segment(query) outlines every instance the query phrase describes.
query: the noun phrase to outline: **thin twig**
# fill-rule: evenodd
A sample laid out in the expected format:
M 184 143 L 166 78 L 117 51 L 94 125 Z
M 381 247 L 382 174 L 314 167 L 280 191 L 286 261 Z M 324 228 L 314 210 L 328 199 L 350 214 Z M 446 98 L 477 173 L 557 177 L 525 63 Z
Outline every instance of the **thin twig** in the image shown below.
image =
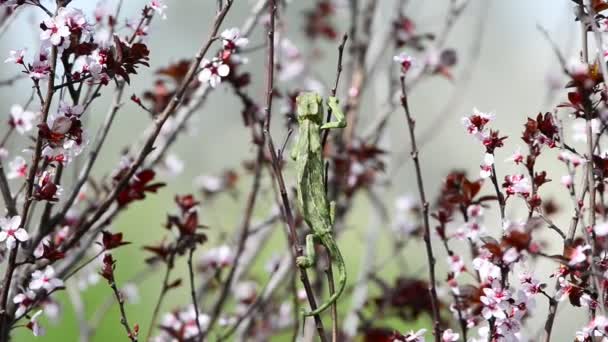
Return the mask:
M 188 260 L 187 260 L 189 275 L 190 288 L 191 298 L 195 312 L 195 320 L 198 332 L 197 340 L 202 342 L 203 337 L 203 333 L 201 329 L 199 318 L 199 314 L 198 303 L 195 290 L 193 262 L 193 255 L 196 248 L 192 247 L 189 252 Z
M 161 306 L 166 294 L 169 289 L 169 277 L 174 265 L 174 261 L 175 253 L 171 253 L 167 261 L 167 265 L 163 279 L 163 281 L 160 293 L 154 308 L 152 316 L 149 325 L 148 330 L 145 341 L 150 341 L 151 334 L 154 329 Z
M 348 39 L 348 36 L 345 32 L 341 43 L 338 47 L 338 58 L 336 74 L 334 85 L 330 92 L 331 96 L 335 97 L 336 95 L 341 73 L 343 69 L 342 64 L 343 54 L 346 43 Z M 327 141 L 330 130 L 325 130 L 322 137 L 322 146 L 325 146 Z M 326 120 L 328 123 L 331 119 L 332 111 L 330 107 L 328 109 Z
M 436 290 L 435 275 L 435 259 L 433 252 L 430 233 L 429 212 L 429 204 L 426 199 L 421 168 L 419 160 L 419 152 L 417 147 L 415 134 L 414 132 L 415 122 L 411 115 L 408 103 L 405 82 L 405 75 L 401 75 L 400 79 L 402 95 L 401 100 L 402 106 L 404 110 L 409 131 L 411 146 L 411 154 L 414 164 L 420 200 L 423 211 L 424 233 L 424 239 L 426 250 L 427 260 L 429 268 L 429 293 L 433 317 L 433 327 L 435 342 L 441 342 L 440 316 L 439 311 L 439 304 Z
M 274 39 L 275 19 L 277 7 L 276 0 L 271 0 L 269 9 L 270 19 L 270 23 L 268 31 L 268 49 L 266 103 L 265 113 L 264 134 L 266 138 L 269 153 L 270 153 L 274 179 L 278 183 L 280 194 L 282 207 L 282 211 L 285 216 L 285 220 L 288 226 L 291 246 L 294 254 L 294 262 L 297 257 L 303 255 L 303 251 L 302 246 L 298 243 L 298 239 L 293 215 L 281 168 L 281 163 L 277 155 L 272 137 L 269 131 L 270 127 L 272 108 L 274 73 Z M 314 311 L 317 307 L 310 281 L 305 269 L 299 268 L 301 282 L 303 283 L 307 298 L 310 305 Z M 323 323 L 319 315 L 314 315 L 314 318 L 317 331 L 322 342 L 327 342 Z
M 115 297 L 119 305 L 120 313 L 121 317 L 120 322 L 124 327 L 127 333 L 127 335 L 132 342 L 137 342 L 138 340 L 137 334 L 133 332 L 128 322 L 127 316 L 125 310 L 124 303 L 124 299 L 117 287 L 115 281 L 111 281 L 110 286 L 112 289 Z
M 338 342 L 338 321 L 337 304 L 338 303 L 334 302 L 331 307 L 332 329 L 332 342 Z M 329 262 L 326 271 L 328 281 L 329 293 L 332 297 L 335 292 L 335 286 L 332 267 L 331 262 Z

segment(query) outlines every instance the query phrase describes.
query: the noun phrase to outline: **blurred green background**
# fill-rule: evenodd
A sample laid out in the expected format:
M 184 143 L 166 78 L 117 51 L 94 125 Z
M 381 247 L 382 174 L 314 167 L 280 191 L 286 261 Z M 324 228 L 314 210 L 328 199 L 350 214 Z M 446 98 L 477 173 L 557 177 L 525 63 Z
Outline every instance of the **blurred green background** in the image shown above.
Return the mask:
M 422 147 L 424 178 L 430 199 L 436 195 L 443 177 L 453 168 L 465 169 L 476 176 L 483 156 L 477 142 L 467 137 L 460 123 L 460 118 L 474 107 L 497 114 L 495 126 L 511 138 L 497 157 L 500 175 L 513 171 L 513 166 L 500 162 L 516 150 L 525 118 L 541 111 L 550 111 L 565 96 L 561 90 L 552 98 L 547 82 L 552 76 L 561 77 L 558 63 L 549 45 L 537 29 L 537 24 L 547 29 L 567 57 L 575 56 L 578 37 L 570 0 L 517 0 L 503 1 L 473 0 L 448 38 L 449 45 L 458 51 L 461 66 L 475 58 L 474 40 L 481 30 L 481 50 L 472 70 L 456 66 L 454 83 L 441 79 L 423 81 L 410 95 L 411 108 L 417 120 L 418 133 L 432 131 L 431 140 Z M 226 87 L 218 87 L 191 122 L 188 134 L 182 136 L 172 150 L 186 165 L 184 172 L 175 178 L 161 174 L 159 178 L 170 185 L 141 203 L 135 203 L 112 224 L 113 228 L 124 233 L 126 240 L 134 243 L 115 251 L 118 284 L 125 281 L 143 268 L 146 255 L 139 247 L 158 242 L 166 231 L 162 227 L 166 213 L 174 211 L 173 195 L 193 192 L 193 178 L 202 174 L 218 174 L 226 168 L 239 168 L 242 160 L 252 158 L 254 147 L 242 125 L 240 104 Z M 207 33 L 216 7 L 216 1 L 168 0 L 167 21 L 155 20 L 149 32 L 152 68 L 140 70 L 125 95 L 139 94 L 151 85 L 154 78 L 153 71 L 169 62 L 192 56 Z M 148 123 L 148 115 L 127 100 L 119 115 L 94 173 L 97 177 L 106 175 L 117 165 L 121 149 L 130 145 Z M 406 154 L 405 127 L 400 111 L 391 116 L 389 133 L 385 143 L 392 150 L 389 174 L 396 175 L 389 187 L 383 188 L 382 198 L 392 210 L 395 196 L 416 191 L 411 164 L 393 169 Z M 326 85 L 333 81 L 336 43 L 320 42 L 312 44 L 304 39 L 302 10 L 312 6 L 314 1 L 292 1 L 281 19 L 290 37 L 301 49 L 318 48 L 326 57 L 313 67 Z M 237 199 L 224 196 L 212 202 L 204 202 L 201 221 L 210 226 L 210 240 L 201 251 L 221 243 L 226 236 L 218 232 L 230 232 L 239 224 L 244 206 L 243 195 Z M 366 197 L 360 195 L 348 219 L 347 230 L 341 240 L 351 279 L 355 279 L 369 222 L 370 204 Z M 7 55 L 10 49 L 29 47 L 29 58 L 36 50 L 40 11 L 30 8 L 23 11 L 0 40 L 0 55 Z M 64 315 L 56 325 L 43 321 L 47 331 L 46 336 L 35 339 L 24 329 L 15 332 L 15 341 L 78 341 L 77 320 L 65 293 L 59 293 Z M 162 271 L 157 271 L 140 286 L 140 302 L 127 305 L 129 321 L 140 324 L 142 334 L 146 333 L 152 309 L 160 289 Z M 436 32 L 442 27 L 449 0 L 433 1 L 413 1 L 406 13 L 415 21 L 419 30 Z M 543 188 L 543 195 L 563 197 L 560 203 L 565 212 L 555 221 L 564 225 L 572 209 L 558 180 L 564 172 L 551 151 L 540 161 L 555 181 Z M 249 64 L 243 68 L 253 73 L 250 95 L 262 98 L 264 91 L 264 50 L 249 54 Z M 30 92 L 29 81 L 21 81 L 14 86 L 0 89 L 0 111 L 6 116 L 12 103 L 25 103 Z M 126 339 L 119 323 L 118 307 L 114 306 L 107 314 L 94 340 L 98 342 Z M 585 312 L 567 309 L 559 313 L 554 336 L 570 336 L 586 319 Z M 111 293 L 110 288 L 102 281 L 81 293 L 89 318 Z M 271 245 L 256 263 L 257 278 L 266 279 L 264 265 L 269 258 L 285 248 L 283 225 L 276 225 Z M 249 13 L 252 1 L 237 0 L 223 27 L 240 26 Z M 91 136 L 103 118 L 111 96 L 109 88 L 88 114 Z M 387 96 L 370 91 L 364 100 L 360 130 L 364 130 L 378 112 L 374 98 Z M 161 312 L 189 302 L 189 294 L 186 286 L 168 294 Z M 419 270 L 423 264 L 421 244 L 410 244 L 404 253 L 410 270 Z M 270 192 L 262 192 L 254 221 L 264 219 L 275 202 Z M 543 320 L 547 303 L 539 301 L 531 329 L 525 333 L 532 338 Z M 122 16 L 136 17 L 146 1 L 125 0 Z M 395 0 L 383 1 L 377 24 L 385 29 Z M 542 262 L 533 267 L 543 280 L 553 271 L 553 264 Z M 95 5 L 93 0 L 75 0 L 70 4 L 90 14 Z M 508 207 L 508 216 L 514 219 L 524 218 L 523 206 L 515 204 Z M 490 212 L 485 224 L 493 232 L 499 232 L 498 216 Z M 0 80 L 17 74 L 13 65 L 1 64 Z M 264 43 L 264 36 L 257 28 L 250 41 L 251 47 Z M 395 328 L 414 329 L 428 325 L 424 322 L 399 323 Z M 20 151 L 26 143 L 25 138 L 11 140 L 10 151 Z M 348 14 L 341 11 L 335 19 L 343 30 L 348 26 Z M 402 270 L 392 264 L 382 275 L 388 280 Z M 176 275 L 186 279 L 185 258 L 179 260 Z M 437 117 L 455 91 L 458 97 L 442 117 Z M 445 257 L 439 251 L 439 278 L 444 279 Z M 249 189 L 250 176 L 239 181 L 241 196 Z M 471 73 L 470 84 L 465 88 L 459 84 L 463 72 Z M 285 133 L 278 123 L 272 131 L 278 142 Z M 378 227 L 383 236 L 383 246 L 388 246 L 388 227 Z M 392 54 L 380 54 L 388 66 L 392 60 Z M 391 248 L 381 248 L 379 259 L 391 252 Z M 551 251 L 559 252 L 559 244 L 554 244 Z M 348 300 L 344 299 L 343 309 L 349 306 Z M 480 27 L 480 18 L 487 15 Z

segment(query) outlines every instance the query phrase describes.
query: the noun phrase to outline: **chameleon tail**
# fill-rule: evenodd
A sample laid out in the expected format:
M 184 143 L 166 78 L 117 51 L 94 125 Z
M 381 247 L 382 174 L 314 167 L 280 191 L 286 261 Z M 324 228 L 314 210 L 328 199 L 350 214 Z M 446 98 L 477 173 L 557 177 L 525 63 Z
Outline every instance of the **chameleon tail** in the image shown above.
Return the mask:
M 324 303 L 316 309 L 312 311 L 304 311 L 303 316 L 305 317 L 317 315 L 321 313 L 334 304 L 344 291 L 346 284 L 346 273 L 345 264 L 342 256 L 337 246 L 332 242 L 333 246 L 328 249 L 332 263 L 334 261 L 337 268 L 337 288 L 333 295 Z

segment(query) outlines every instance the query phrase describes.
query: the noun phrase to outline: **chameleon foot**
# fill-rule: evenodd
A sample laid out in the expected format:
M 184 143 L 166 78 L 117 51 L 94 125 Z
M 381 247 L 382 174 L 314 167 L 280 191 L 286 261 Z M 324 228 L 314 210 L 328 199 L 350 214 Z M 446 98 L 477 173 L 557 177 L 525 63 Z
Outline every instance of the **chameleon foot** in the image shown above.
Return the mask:
M 306 256 L 300 256 L 296 258 L 296 265 L 301 268 L 309 268 L 312 266 L 312 262 L 309 257 L 308 259 Z

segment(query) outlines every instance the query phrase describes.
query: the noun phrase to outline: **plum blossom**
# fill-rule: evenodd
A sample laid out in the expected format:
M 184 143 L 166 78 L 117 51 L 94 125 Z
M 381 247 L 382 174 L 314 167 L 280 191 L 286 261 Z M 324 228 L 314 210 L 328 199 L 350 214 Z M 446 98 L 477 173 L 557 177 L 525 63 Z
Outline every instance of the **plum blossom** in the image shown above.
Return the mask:
M 466 268 L 463 260 L 460 256 L 453 254 L 455 255 L 448 256 L 447 258 L 450 271 L 454 274 L 454 277 L 456 277 L 462 272 L 466 270 Z
M 9 168 L 8 172 L 6 176 L 8 179 L 25 178 L 27 175 L 28 171 L 26 162 L 24 158 L 20 156 L 16 156 L 15 159 L 10 162 L 9 161 L 8 168 Z
M 608 319 L 604 316 L 598 314 L 595 318 L 590 321 L 587 325 L 580 330 L 576 332 L 576 341 L 584 342 L 589 341 L 594 337 L 601 337 L 605 336 L 605 333 L 608 326 Z M 604 338 L 601 339 L 604 340 Z
M 19 49 L 17 50 L 10 50 L 9 53 L 9 57 L 3 62 L 8 63 L 12 63 L 24 65 L 24 58 L 25 52 L 28 50 L 24 49 Z
M 503 183 L 503 187 L 506 188 L 506 192 L 508 196 L 518 194 L 524 197 L 528 197 L 532 189 L 531 184 L 529 179 L 523 175 L 519 174 L 509 175 L 505 176 L 505 182 Z
M 226 77 L 230 72 L 230 67 L 222 60 L 218 58 L 214 58 L 210 61 L 206 59 L 202 59 L 201 65 L 202 69 L 199 75 L 199 81 L 203 83 L 207 83 L 214 88 L 221 83 L 222 77 Z
M 514 154 L 512 155 L 504 161 L 513 162 L 517 165 L 524 162 L 524 156 L 521 152 L 521 147 L 518 147 Z
M 460 336 L 460 334 L 456 333 L 451 329 L 448 329 L 444 331 L 442 335 L 442 342 L 455 342 L 459 340 Z
M 168 154 L 163 160 L 162 169 L 171 177 L 177 176 L 183 172 L 185 168 L 185 164 L 184 161 L 174 154 Z
M 568 73 L 576 77 L 585 76 L 588 74 L 589 70 L 589 65 L 586 63 L 582 62 L 580 58 L 575 57 L 570 59 L 567 63 L 566 68 L 568 71 Z
M 160 15 L 164 21 L 167 17 L 165 11 L 168 7 L 164 2 L 164 0 L 152 0 L 149 5 L 158 15 Z
M 33 122 L 37 115 L 34 113 L 26 110 L 18 104 L 16 104 L 11 107 L 10 114 L 9 125 L 15 129 L 19 134 L 24 134 L 29 131 L 33 128 Z
M 228 50 L 235 50 L 243 47 L 247 45 L 249 41 L 246 37 L 242 37 L 238 28 L 230 28 L 232 29 L 227 29 L 222 32 L 221 35 L 223 47 Z
M 561 176 L 560 180 L 561 184 L 568 188 L 569 188 L 573 185 L 574 181 L 572 176 L 568 174 L 569 175 L 565 175 Z
M 284 82 L 292 80 L 302 75 L 306 69 L 306 65 L 300 51 L 295 44 L 286 38 L 282 38 L 279 45 L 280 51 L 280 55 L 282 59 L 281 68 L 280 67 L 279 72 L 278 79 Z
M 558 160 L 559 160 L 567 164 L 571 164 L 572 166 L 577 167 L 585 163 L 587 159 L 585 159 L 580 156 L 569 151 L 562 151 L 558 156 Z
M 533 277 L 531 273 L 525 272 L 519 275 L 519 279 L 523 292 L 528 296 L 532 296 L 539 293 L 542 289 L 542 285 L 538 280 Z
M 199 333 L 199 327 L 203 332 L 207 329 L 210 319 L 208 315 L 201 313 L 198 314 L 198 323 L 196 320 L 196 312 L 194 306 L 190 305 L 185 309 L 181 311 L 165 314 L 160 323 L 163 332 L 152 341 L 173 341 L 176 337 L 180 340 L 189 340 L 195 338 Z
M 61 115 L 67 117 L 65 118 L 69 118 L 73 116 L 78 117 L 83 114 L 84 108 L 82 105 L 71 106 L 69 105 L 64 101 L 60 101 L 58 111 L 58 115 Z
M 483 220 L 483 215 L 484 211 L 482 206 L 474 204 L 467 207 L 467 215 L 469 220 L 462 225 L 457 231 L 455 235 L 457 239 L 471 239 L 477 241 L 481 234 L 485 233 L 486 229 L 482 224 Z
M 39 310 L 31 316 L 29 321 L 26 325 L 27 328 L 31 330 L 34 336 L 41 336 L 45 334 L 45 330 L 42 327 L 37 320 L 39 315 L 40 316 L 43 312 L 43 310 Z
M 407 73 L 408 71 L 412 66 L 414 62 L 414 61 L 413 57 L 404 52 L 401 53 L 393 57 L 393 61 L 399 64 L 401 68 L 402 73 Z
M 18 294 L 13 297 L 13 303 L 17 305 L 17 308 L 15 312 L 15 317 L 21 317 L 31 306 L 31 305 L 35 303 L 36 297 L 36 293 L 30 289 L 26 291 Z
M 51 68 L 49 63 L 47 54 L 45 51 L 41 51 L 37 56 L 37 57 L 33 62 L 29 70 L 29 75 L 31 79 L 35 80 L 39 80 L 48 78 Z
M 63 287 L 65 285 L 61 279 L 55 277 L 55 271 L 53 267 L 49 265 L 43 270 L 37 270 L 33 272 L 31 276 L 31 280 L 29 284 L 29 288 L 35 291 L 40 290 L 44 290 L 50 292 L 57 288 Z
M 591 248 L 590 246 L 585 244 L 586 245 L 579 245 L 572 249 L 572 250 L 569 256 L 569 260 L 568 264 L 571 266 L 578 264 L 587 260 L 587 255 L 586 251 L 590 250 Z
M 0 218 L 0 227 L 3 229 L 0 232 L 0 242 L 6 242 L 6 246 L 9 250 L 14 248 L 17 242 L 23 242 L 28 241 L 29 237 L 26 230 L 20 227 L 22 221 L 21 216 L 14 216 L 9 219 L 4 218 Z
M 411 330 L 407 333 L 402 335 L 401 339 L 395 339 L 395 341 L 416 342 L 423 342 L 425 341 L 424 334 L 425 334 L 427 330 L 425 329 L 421 329 L 415 332 Z
M 593 228 L 594 231 L 596 235 L 602 237 L 608 235 L 608 221 L 604 221 L 602 222 L 598 222 Z
M 91 25 L 87 21 L 85 16 L 82 10 L 76 8 L 70 7 L 64 8 L 59 8 L 58 15 L 62 17 L 66 24 L 69 28 L 71 32 L 85 33 L 89 34 L 92 30 Z
M 218 247 L 210 249 L 201 257 L 201 265 L 204 269 L 211 268 L 221 268 L 229 266 L 234 262 L 234 251 L 227 245 L 223 245 Z
M 473 112 L 470 116 L 462 117 L 461 121 L 464 126 L 469 134 L 475 136 L 482 142 L 486 137 L 488 135 L 486 131 L 486 125 L 490 122 L 494 120 L 495 116 L 493 113 L 485 113 L 480 111 L 474 107 Z
M 480 299 L 484 306 L 482 310 L 482 314 L 485 319 L 490 319 L 493 317 L 500 320 L 505 319 L 506 315 L 504 311 L 507 308 L 508 304 L 507 302 L 497 302 L 491 298 L 486 296 L 481 296 Z
M 409 195 L 404 195 L 399 197 L 395 201 L 395 216 L 393 222 L 393 227 L 394 231 L 403 236 L 407 236 L 413 233 L 418 227 L 415 217 L 413 217 L 414 210 L 417 205 L 417 201 L 413 196 Z
M 486 250 L 482 249 L 483 254 L 478 257 L 474 259 L 472 263 L 474 268 L 479 272 L 480 277 L 482 281 L 486 281 L 496 279 L 501 279 L 501 271 L 500 267 L 499 267 L 488 260 L 489 255 L 487 255 L 488 253 Z
M 70 36 L 70 29 L 66 22 L 65 18 L 61 15 L 57 15 L 56 17 L 50 18 L 44 20 L 41 26 L 43 30 L 40 34 L 40 39 L 44 42 L 49 42 L 53 45 L 57 46 L 61 44 L 64 40 L 66 38 Z
M 480 177 L 483 179 L 489 178 L 492 174 L 492 168 L 494 164 L 494 155 L 490 153 L 486 153 L 484 156 L 483 164 L 479 167 L 481 168 L 480 173 Z

